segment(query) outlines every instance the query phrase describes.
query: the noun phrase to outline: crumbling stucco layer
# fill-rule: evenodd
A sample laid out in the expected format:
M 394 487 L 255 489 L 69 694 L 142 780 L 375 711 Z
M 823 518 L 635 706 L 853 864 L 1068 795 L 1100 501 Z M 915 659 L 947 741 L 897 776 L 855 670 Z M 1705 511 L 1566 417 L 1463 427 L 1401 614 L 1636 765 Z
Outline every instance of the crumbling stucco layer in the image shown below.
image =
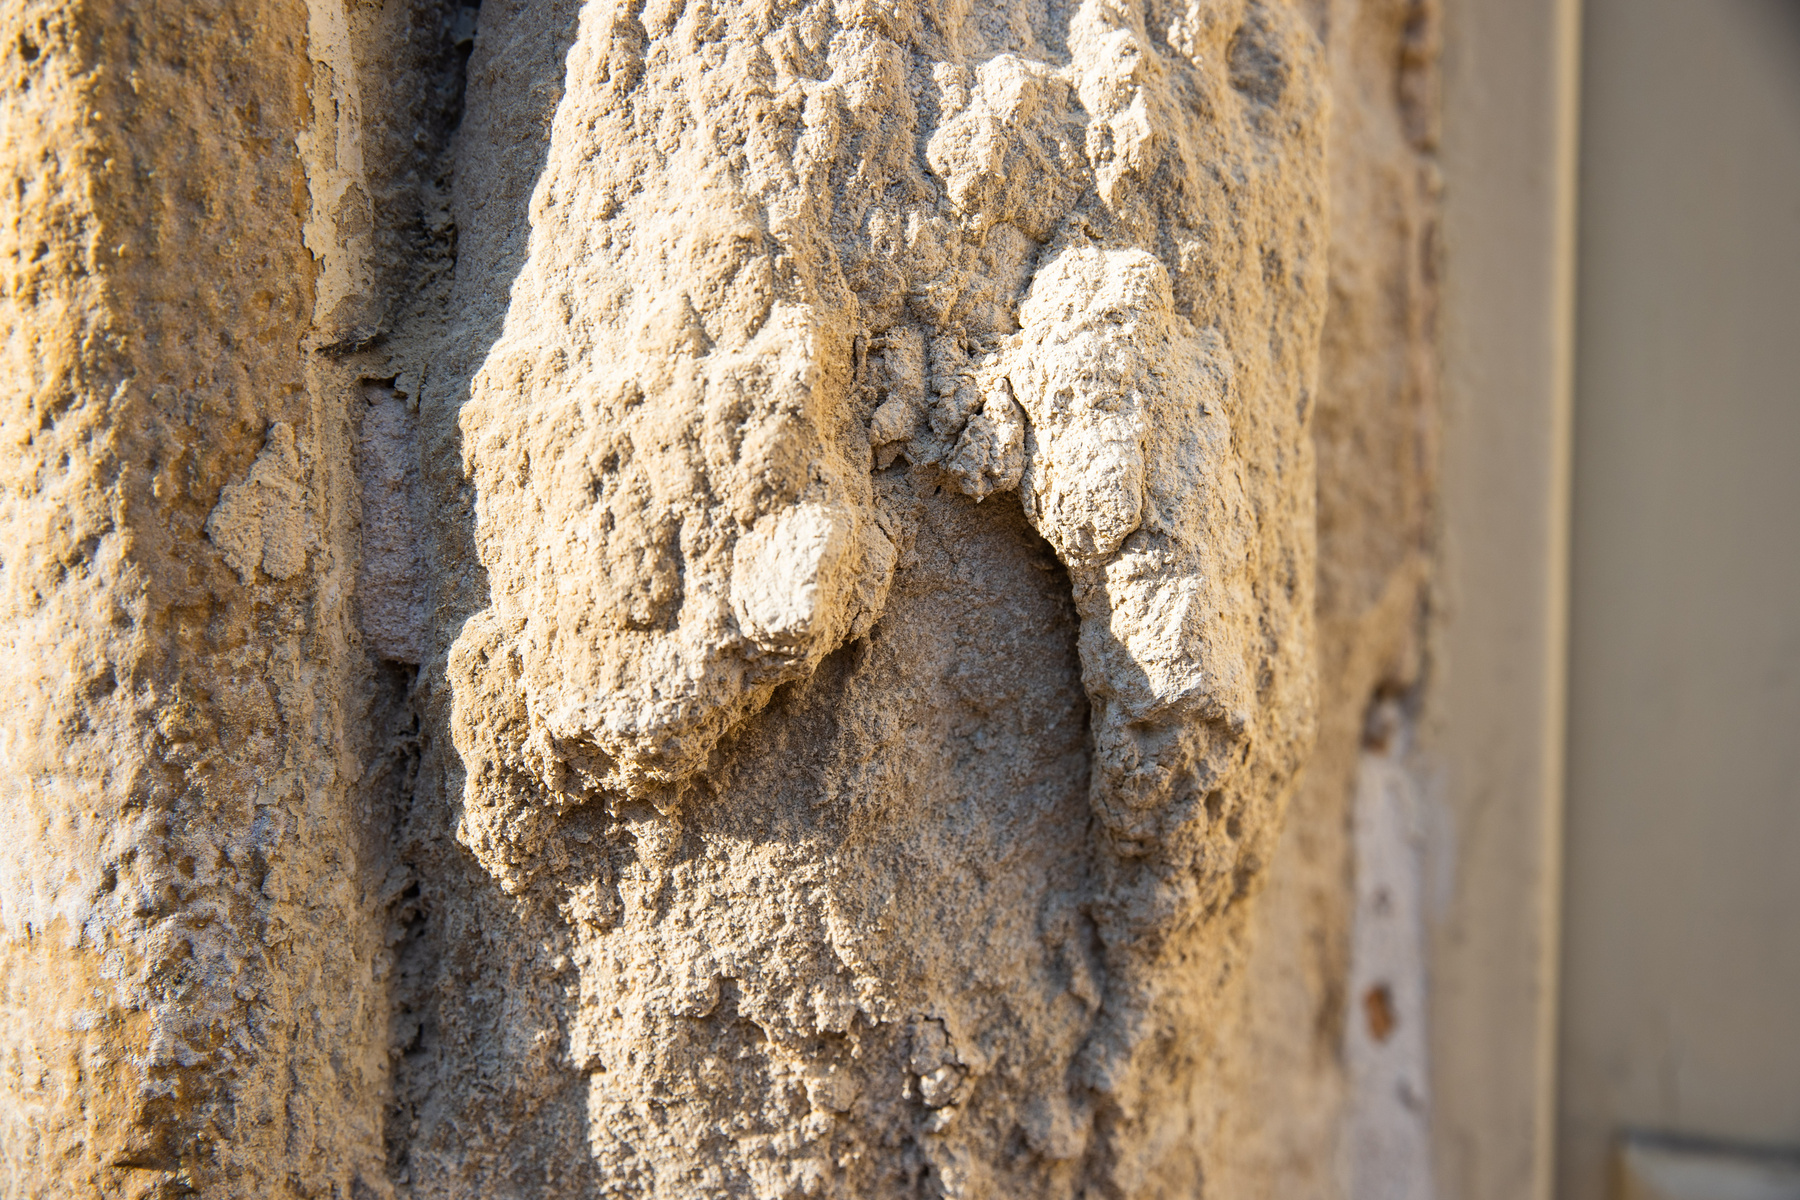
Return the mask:
M 1232 942 L 1312 734 L 1312 460 L 1308 435 L 1325 266 L 1323 61 L 1314 28 L 1293 5 L 940 9 L 874 5 L 583 7 L 489 3 L 481 10 L 456 158 L 458 261 L 444 321 L 427 323 L 394 377 L 416 381 L 438 594 L 420 687 L 427 745 L 408 835 L 438 930 L 401 1098 L 408 1177 L 421 1194 L 459 1195 L 527 1177 L 547 1194 L 955 1195 L 1194 1194 L 1218 1117 L 1210 1017 L 1235 963 Z M 449 825 L 481 871 L 450 866 Z

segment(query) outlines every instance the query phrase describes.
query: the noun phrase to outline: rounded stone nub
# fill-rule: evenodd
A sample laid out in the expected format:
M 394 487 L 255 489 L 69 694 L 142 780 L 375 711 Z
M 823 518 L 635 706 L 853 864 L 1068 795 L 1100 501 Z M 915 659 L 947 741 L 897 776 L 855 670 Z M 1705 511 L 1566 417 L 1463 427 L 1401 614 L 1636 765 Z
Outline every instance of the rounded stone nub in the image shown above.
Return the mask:
M 824 505 L 807 502 L 764 517 L 735 545 L 730 592 L 733 611 L 744 634 L 762 648 L 792 653 L 805 651 L 815 639 L 827 634 L 854 583 L 854 559 L 848 519 Z

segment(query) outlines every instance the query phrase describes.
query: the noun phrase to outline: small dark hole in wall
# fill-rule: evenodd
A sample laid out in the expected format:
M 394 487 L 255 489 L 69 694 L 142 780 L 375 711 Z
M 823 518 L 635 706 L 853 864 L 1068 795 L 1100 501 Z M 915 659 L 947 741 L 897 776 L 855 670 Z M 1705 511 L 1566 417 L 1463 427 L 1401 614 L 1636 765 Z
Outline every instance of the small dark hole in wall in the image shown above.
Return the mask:
M 1369 988 L 1364 994 L 1362 1003 L 1369 1033 L 1377 1043 L 1384 1043 L 1396 1029 L 1398 1021 L 1391 991 L 1388 985 L 1382 983 Z

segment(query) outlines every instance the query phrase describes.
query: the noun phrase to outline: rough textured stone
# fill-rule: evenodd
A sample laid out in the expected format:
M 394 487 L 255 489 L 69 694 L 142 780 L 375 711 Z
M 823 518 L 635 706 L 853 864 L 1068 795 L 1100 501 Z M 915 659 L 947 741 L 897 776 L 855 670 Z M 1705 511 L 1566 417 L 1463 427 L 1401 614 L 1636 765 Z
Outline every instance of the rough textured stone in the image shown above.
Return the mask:
M 1416 682 L 1429 474 L 1430 356 L 1429 11 L 1397 0 L 944 5 L 409 0 L 246 9 L 65 1 L 22 16 L 3 144 L 18 178 L 7 220 L 10 392 L 8 623 L 19 695 L 4 880 L 7 1186 L 232 1195 L 1180 1196 L 1333 1191 L 1348 888 L 1343 828 L 1363 708 Z M 1326 756 L 1302 777 L 1317 725 Z M 1297 787 L 1302 827 L 1280 833 Z
M 1436 136 L 1439 6 L 1429 0 L 1334 0 L 1320 7 L 1332 77 L 1330 299 L 1321 339 L 1319 400 L 1313 426 L 1318 475 L 1317 633 L 1320 719 L 1317 741 L 1287 818 L 1250 924 L 1246 983 L 1229 1031 L 1227 1154 L 1213 1179 L 1223 1195 L 1343 1195 L 1346 1027 L 1362 998 L 1349 995 L 1353 808 L 1369 713 L 1384 700 L 1400 700 L 1408 713 L 1425 701 L 1428 655 L 1423 640 L 1435 546 L 1438 262 Z
M 367 746 L 350 725 L 354 548 L 345 420 L 318 392 L 304 347 L 314 333 L 315 267 L 303 241 L 310 181 L 295 142 L 308 125 L 307 9 L 298 3 L 76 1 L 9 5 L 0 17 L 0 149 L 9 170 L 0 209 L 6 382 L 0 407 L 0 603 L 5 652 L 5 767 L 0 854 L 0 1191 L 7 1195 L 318 1195 L 382 1176 L 379 1105 L 387 1077 L 383 1004 L 373 982 L 384 953 L 381 924 L 363 897 L 353 793 Z
M 1325 272 L 1322 66 L 1314 31 L 1290 6 L 1230 4 L 1148 13 L 1093 4 L 1070 11 L 916 12 L 870 8 L 483 9 L 455 181 L 460 247 L 447 324 L 417 366 L 442 574 L 481 569 L 484 579 L 438 609 L 427 663 L 425 804 L 531 917 L 508 971 L 543 980 L 527 1003 L 511 988 L 485 1022 L 462 1018 L 419 1068 L 418 1182 L 434 1195 L 490 1187 L 524 1169 L 619 1188 L 859 1195 L 1190 1191 L 1201 1168 L 1209 1015 L 1232 960 L 1222 932 L 1257 875 L 1311 734 L 1311 387 Z M 550 118 L 541 158 L 492 154 L 533 99 Z M 582 1104 L 563 1151 L 495 1129 Z M 450 1137 L 481 1106 L 493 1151 Z M 484 926 L 519 922 L 492 896 Z

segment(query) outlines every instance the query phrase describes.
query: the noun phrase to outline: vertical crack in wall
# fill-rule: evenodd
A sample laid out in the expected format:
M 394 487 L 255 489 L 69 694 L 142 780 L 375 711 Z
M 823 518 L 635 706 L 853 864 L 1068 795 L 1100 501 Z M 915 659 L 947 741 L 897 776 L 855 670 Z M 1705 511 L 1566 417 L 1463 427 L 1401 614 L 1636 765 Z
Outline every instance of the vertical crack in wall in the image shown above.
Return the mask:
M 438 807 L 420 797 L 419 770 L 431 738 L 421 722 L 420 664 L 429 661 L 434 606 L 452 569 L 430 551 L 429 450 L 420 443 L 420 380 L 451 319 L 448 291 L 456 261 L 458 230 L 452 204 L 453 155 L 476 28 L 476 6 L 454 0 L 399 0 L 365 7 L 320 0 L 315 55 L 329 57 L 314 77 L 315 100 L 328 93 L 339 130 L 315 132 L 315 168 L 327 176 L 322 192 L 332 211 L 316 223 L 328 271 L 335 257 L 344 291 L 323 309 L 333 322 L 321 336 L 319 387 L 343 406 L 355 448 L 357 575 L 353 600 L 366 663 L 356 692 L 366 767 L 357 798 L 366 819 L 363 905 L 382 927 L 383 945 L 365 1003 L 384 1020 L 379 1111 L 388 1187 L 406 1190 L 412 1181 L 411 1145 L 430 1101 L 439 1008 L 447 982 L 439 972 L 443 939 L 454 936 L 456 904 L 473 889 L 459 882 L 460 856 L 443 853 L 450 824 Z

